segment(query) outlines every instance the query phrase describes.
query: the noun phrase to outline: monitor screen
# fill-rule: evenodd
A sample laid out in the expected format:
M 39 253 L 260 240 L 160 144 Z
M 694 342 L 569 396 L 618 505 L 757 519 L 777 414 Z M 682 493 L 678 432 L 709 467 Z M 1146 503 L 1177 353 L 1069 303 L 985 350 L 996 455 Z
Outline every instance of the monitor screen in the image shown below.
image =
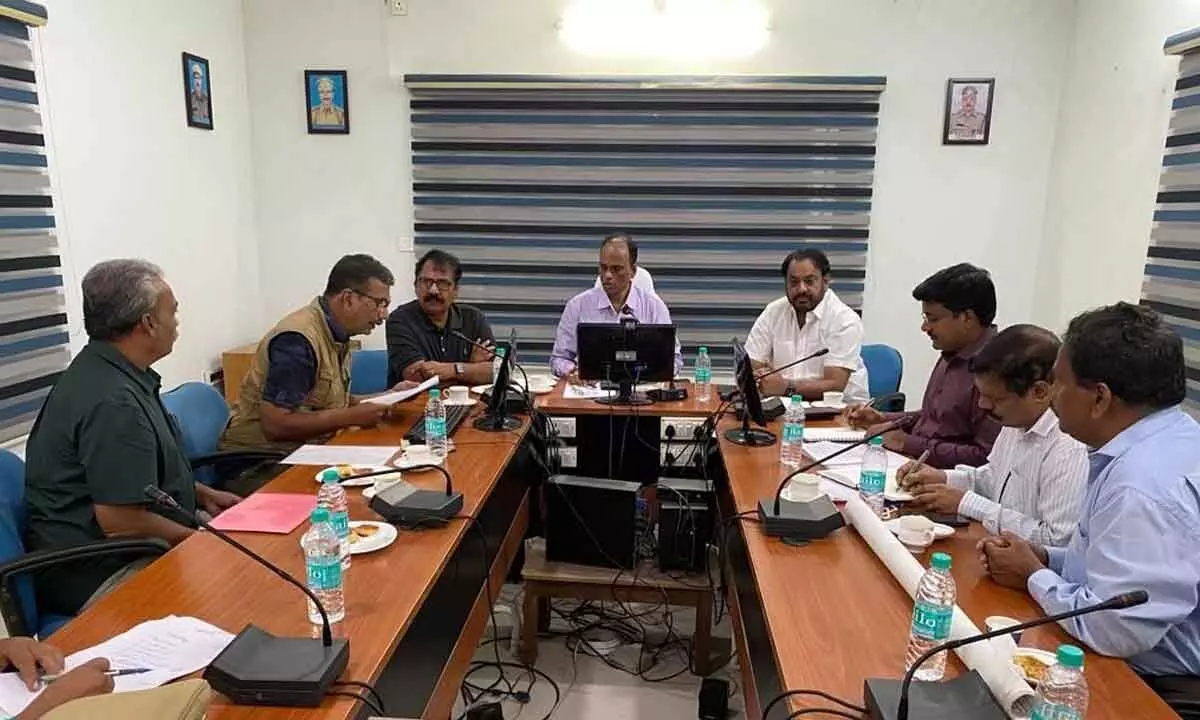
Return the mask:
M 580 379 L 587 381 L 632 382 L 665 382 L 673 380 L 675 367 L 676 329 L 674 325 L 639 324 L 631 320 L 618 324 L 596 323 L 582 323 L 577 326 L 578 370 Z

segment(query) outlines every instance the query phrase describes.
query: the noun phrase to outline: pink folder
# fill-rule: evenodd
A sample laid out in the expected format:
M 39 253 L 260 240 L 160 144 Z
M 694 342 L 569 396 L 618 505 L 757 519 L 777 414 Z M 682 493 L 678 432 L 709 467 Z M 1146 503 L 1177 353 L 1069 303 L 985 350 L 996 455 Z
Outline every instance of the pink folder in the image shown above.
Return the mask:
M 308 519 L 316 504 L 316 494 L 266 493 L 259 492 L 248 497 L 233 507 L 223 512 L 210 523 L 219 530 L 238 532 L 253 532 L 287 534 L 291 532 Z

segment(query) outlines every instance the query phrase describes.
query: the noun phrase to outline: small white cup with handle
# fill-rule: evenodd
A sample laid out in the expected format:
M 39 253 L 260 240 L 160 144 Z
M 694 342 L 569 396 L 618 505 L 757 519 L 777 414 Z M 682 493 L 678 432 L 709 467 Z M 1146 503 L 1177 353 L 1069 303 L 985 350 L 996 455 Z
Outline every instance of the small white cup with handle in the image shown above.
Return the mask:
M 934 523 L 926 517 L 918 515 L 911 515 L 900 518 L 897 536 L 901 543 L 913 554 L 921 554 L 931 545 L 934 539 Z
M 454 403 L 465 403 L 469 401 L 470 397 L 470 389 L 466 386 L 457 385 L 447 388 L 447 396 L 448 400 Z
M 831 391 L 823 393 L 822 404 L 829 407 L 839 408 L 844 406 L 844 393 Z

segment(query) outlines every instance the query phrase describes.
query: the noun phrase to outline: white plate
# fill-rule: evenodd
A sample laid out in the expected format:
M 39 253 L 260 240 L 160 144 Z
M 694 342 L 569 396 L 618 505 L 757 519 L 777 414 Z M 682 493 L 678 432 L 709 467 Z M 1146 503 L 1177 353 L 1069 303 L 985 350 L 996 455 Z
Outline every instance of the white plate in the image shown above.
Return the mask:
M 424 472 L 430 472 L 434 470 L 428 467 L 413 469 L 416 465 L 427 465 L 442 466 L 445 459 L 444 457 L 439 457 L 426 453 L 421 453 L 419 458 L 411 456 L 410 453 L 413 447 L 425 447 L 422 445 L 415 445 L 408 448 L 401 457 L 393 461 L 397 469 L 402 470 L 410 470 L 417 473 Z
M 365 487 L 373 485 L 376 479 L 383 476 L 373 476 L 340 483 L 344 487 Z M 396 469 L 385 466 L 363 467 L 355 466 L 355 474 L 360 474 L 363 472 L 371 472 Z M 322 475 L 329 470 L 337 470 L 338 466 L 331 466 L 317 472 L 314 477 L 317 483 L 323 483 Z
M 552 377 L 548 375 L 544 375 L 534 374 L 529 376 L 530 391 L 535 395 L 543 395 L 551 393 L 554 389 L 556 385 L 556 380 Z M 492 384 L 473 386 L 470 391 L 475 394 L 480 395 L 490 392 Z M 523 377 L 513 377 L 513 383 L 521 387 L 525 386 Z
M 935 541 L 951 537 L 955 534 L 954 528 L 940 523 L 934 523 L 933 528 Z M 898 536 L 900 527 L 899 523 L 901 518 L 894 518 L 884 522 L 885 527 Z
M 353 521 L 349 523 L 351 530 L 351 537 L 354 538 L 354 529 L 363 526 L 372 526 L 377 528 L 377 532 L 369 537 L 359 539 L 350 543 L 350 553 L 354 555 L 372 552 L 387 547 L 397 539 L 398 533 L 396 528 L 391 524 L 369 521 Z
M 1035 658 L 1041 661 L 1047 665 L 1052 665 L 1057 664 L 1057 658 L 1055 654 L 1047 651 L 1034 648 L 1030 648 L 1020 647 L 1013 654 L 1014 658 L 1018 656 L 1027 656 Z M 1036 686 L 1038 681 L 1025 675 L 1019 666 L 1014 663 L 1016 668 L 1029 683 Z

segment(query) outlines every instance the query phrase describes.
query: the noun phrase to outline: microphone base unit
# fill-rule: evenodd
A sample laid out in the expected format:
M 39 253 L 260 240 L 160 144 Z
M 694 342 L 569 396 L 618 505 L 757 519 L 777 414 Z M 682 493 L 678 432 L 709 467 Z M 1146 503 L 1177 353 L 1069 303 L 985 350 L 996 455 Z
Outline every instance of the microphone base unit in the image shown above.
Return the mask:
M 915 681 L 910 685 L 908 720 L 958 720 L 965 717 L 974 720 L 1006 720 L 1008 716 L 996 701 L 978 672 L 972 671 L 949 680 L 938 682 L 927 682 Z M 867 710 L 866 718 L 870 720 L 901 720 L 898 711 L 903 681 L 888 679 L 867 679 L 864 684 L 864 699 Z
M 509 432 L 517 430 L 521 427 L 521 421 L 515 418 L 502 416 L 490 416 L 486 415 L 476 419 L 473 423 L 473 428 L 487 432 Z
M 732 443 L 745 446 L 754 447 L 767 447 L 773 445 L 777 439 L 775 434 L 765 430 L 753 429 L 744 427 L 742 428 L 727 430 L 724 434 L 725 439 Z
M 459 492 L 446 493 L 438 490 L 417 489 L 407 483 L 398 483 L 376 494 L 370 501 L 370 507 L 389 523 L 406 527 L 413 527 L 431 523 L 438 524 L 447 522 L 462 511 L 464 503 L 463 494 Z
M 349 656 L 349 639 L 334 639 L 331 647 L 324 646 L 321 639 L 277 637 L 253 625 L 247 625 L 204 671 L 203 677 L 216 691 L 228 697 L 234 704 L 257 706 L 315 707 L 322 703 L 332 683 L 338 679 L 347 667 Z
M 664 388 L 651 390 L 646 393 L 647 398 L 655 402 L 676 402 L 688 399 L 688 392 L 686 387 L 668 387 Z
M 773 537 L 781 537 L 810 540 L 823 538 L 846 524 L 843 517 L 829 498 L 823 495 L 812 501 L 803 503 L 780 500 L 780 512 L 777 516 L 774 512 L 775 497 L 761 499 L 758 504 L 758 512 L 762 527 L 766 535 Z

